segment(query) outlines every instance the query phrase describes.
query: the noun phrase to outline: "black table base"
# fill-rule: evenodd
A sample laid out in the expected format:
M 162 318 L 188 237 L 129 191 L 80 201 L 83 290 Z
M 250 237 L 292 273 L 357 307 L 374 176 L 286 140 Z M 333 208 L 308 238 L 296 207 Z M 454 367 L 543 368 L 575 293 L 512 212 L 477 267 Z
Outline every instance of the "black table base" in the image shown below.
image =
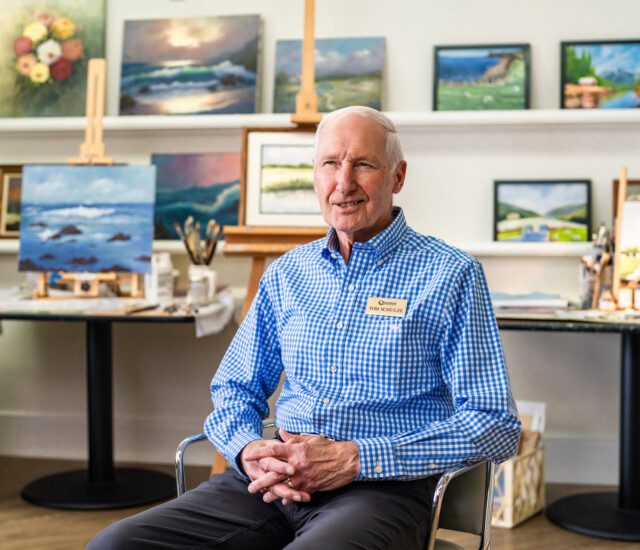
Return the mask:
M 628 541 L 640 541 L 640 510 L 623 509 L 618 507 L 618 492 L 609 492 L 607 493 L 591 493 L 568 496 L 557 501 L 547 507 L 547 516 L 555 523 L 567 529 L 584 535 L 613 540 Z
M 21 494 L 24 499 L 34 504 L 52 508 L 76 510 L 95 510 L 114 509 L 144 505 L 176 496 L 175 478 L 156 471 L 130 468 L 115 468 L 115 478 L 111 481 L 89 482 L 89 470 L 77 470 L 50 475 L 31 482 L 23 490 Z

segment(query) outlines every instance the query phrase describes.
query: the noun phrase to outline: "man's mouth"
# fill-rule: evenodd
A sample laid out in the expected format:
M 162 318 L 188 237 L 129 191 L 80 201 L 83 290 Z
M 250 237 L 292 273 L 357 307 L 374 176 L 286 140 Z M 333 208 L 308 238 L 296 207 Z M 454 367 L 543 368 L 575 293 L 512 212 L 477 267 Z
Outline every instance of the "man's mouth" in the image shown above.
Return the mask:
M 354 201 L 337 202 L 333 204 L 342 208 L 346 208 L 350 207 L 355 206 L 365 201 L 361 200 L 356 200 Z

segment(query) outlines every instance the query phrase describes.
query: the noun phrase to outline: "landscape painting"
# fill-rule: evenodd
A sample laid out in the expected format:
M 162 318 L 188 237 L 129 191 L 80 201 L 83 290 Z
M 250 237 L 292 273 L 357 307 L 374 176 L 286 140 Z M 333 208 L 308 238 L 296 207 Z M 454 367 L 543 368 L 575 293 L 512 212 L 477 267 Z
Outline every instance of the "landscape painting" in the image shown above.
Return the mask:
M 256 113 L 259 44 L 260 36 L 260 18 L 256 15 L 182 18 L 125 21 L 120 90 L 120 115 L 165 115 L 247 113 Z
M 363 105 L 382 110 L 382 103 L 385 63 L 385 37 L 359 37 L 357 38 L 316 39 L 315 60 L 316 92 L 318 96 L 318 111 L 325 112 L 352 105 Z M 300 87 L 302 44 L 301 40 L 279 40 L 276 44 L 276 53 L 274 99 L 273 111 L 277 113 L 296 112 L 295 99 Z
M 192 216 L 195 222 L 200 222 L 203 239 L 208 220 L 214 218 L 219 225 L 237 225 L 240 194 L 240 153 L 203 153 L 199 154 L 153 154 L 151 160 L 157 169 L 156 197 L 154 216 L 155 239 L 178 239 L 173 226 L 176 222 L 182 226 L 188 216 Z
M 0 117 L 44 117 L 81 116 L 85 114 L 88 59 L 105 57 L 105 0 L 0 0 L 0 113 Z
M 620 239 L 620 276 L 623 280 L 640 282 L 640 200 L 628 200 L 623 205 L 623 209 Z
M 436 46 L 434 52 L 434 76 L 433 109 L 437 111 L 468 110 L 504 110 L 529 108 L 529 78 L 530 48 L 528 44 L 473 46 Z
M 501 241 L 542 242 L 585 242 L 590 239 L 591 231 L 590 223 L 591 211 L 590 180 L 539 180 L 537 181 L 495 181 L 494 240 Z
M 640 40 L 632 41 L 564 42 L 561 46 L 562 83 L 561 88 L 561 107 L 571 109 L 585 109 L 592 108 L 613 109 L 636 108 L 640 107 Z
M 153 207 L 155 192 L 155 166 L 100 166 L 32 165 L 23 169 L 19 263 L 20 271 L 115 272 L 130 272 L 141 273 L 150 271 L 153 233 Z
M 21 187 L 22 175 L 18 173 L 5 173 L 2 183 L 1 191 L 0 230 L 0 236 L 7 237 L 18 237 L 20 228 L 20 213 Z

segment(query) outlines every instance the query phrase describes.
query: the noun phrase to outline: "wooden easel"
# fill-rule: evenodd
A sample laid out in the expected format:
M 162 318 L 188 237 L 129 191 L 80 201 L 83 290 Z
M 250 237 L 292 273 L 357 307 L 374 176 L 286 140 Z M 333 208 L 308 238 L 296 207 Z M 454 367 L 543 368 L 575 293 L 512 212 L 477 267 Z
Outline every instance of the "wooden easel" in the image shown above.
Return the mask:
M 615 245 L 613 266 L 612 295 L 616 304 L 618 303 L 619 293 L 621 287 L 620 274 L 620 251 L 623 208 L 627 193 L 627 185 L 628 181 L 627 174 L 627 166 L 620 167 L 619 181 L 616 200 L 617 204 L 617 213 L 614 231 Z
M 227 255 L 252 257 L 251 269 L 242 311 L 243 319 L 248 311 L 257 291 L 259 283 L 265 268 L 267 257 L 280 256 L 293 248 L 324 236 L 328 229 L 321 227 L 299 227 L 293 228 L 245 226 L 242 216 L 238 226 L 228 226 L 224 228 L 225 242 L 223 253 Z M 296 112 L 291 115 L 291 121 L 303 129 L 315 126 L 323 116 L 317 111 L 318 101 L 315 86 L 315 0 L 305 0 L 304 28 L 301 77 L 301 86 L 296 98 Z M 224 458 L 216 451 L 211 469 L 211 475 L 225 471 L 227 464 Z M 246 139 L 243 145 L 243 178 L 246 183 Z
M 106 59 L 95 58 L 89 60 L 87 83 L 85 141 L 80 145 L 79 156 L 70 158 L 68 163 L 72 165 L 113 165 L 113 158 L 105 156 L 105 146 L 103 140 L 103 126 L 105 95 L 106 65 Z M 143 297 L 138 274 L 120 274 L 113 272 L 105 273 L 61 273 L 61 282 L 73 282 L 74 295 L 80 297 L 99 297 L 100 283 L 105 282 L 117 284 L 128 282 L 131 289 L 130 293 L 132 297 Z M 38 285 L 33 297 L 48 297 L 46 273 L 40 272 Z

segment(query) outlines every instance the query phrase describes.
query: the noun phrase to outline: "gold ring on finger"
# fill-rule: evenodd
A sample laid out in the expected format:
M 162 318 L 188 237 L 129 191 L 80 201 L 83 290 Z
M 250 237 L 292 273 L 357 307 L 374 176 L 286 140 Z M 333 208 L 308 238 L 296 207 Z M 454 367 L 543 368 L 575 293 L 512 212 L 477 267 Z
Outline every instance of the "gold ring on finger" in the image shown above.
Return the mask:
M 294 489 L 295 489 L 295 487 L 290 477 L 286 479 L 285 482 L 289 488 Z

